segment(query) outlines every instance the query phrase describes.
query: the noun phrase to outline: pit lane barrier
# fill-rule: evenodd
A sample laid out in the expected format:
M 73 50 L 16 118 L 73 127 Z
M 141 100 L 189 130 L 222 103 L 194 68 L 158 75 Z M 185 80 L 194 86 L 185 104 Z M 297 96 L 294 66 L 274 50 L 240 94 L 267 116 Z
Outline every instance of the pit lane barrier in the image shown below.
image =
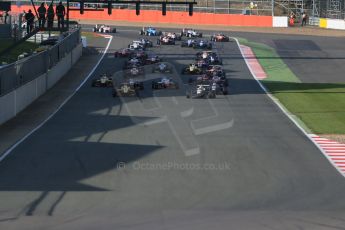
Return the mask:
M 80 27 L 67 36 L 61 41 L 54 46 L 42 52 L 35 54 L 11 64 L 5 66 L 0 69 L 0 125 L 14 117 L 28 106 L 40 96 L 57 83 L 70 69 L 79 59 L 82 54 L 82 46 L 80 34 Z

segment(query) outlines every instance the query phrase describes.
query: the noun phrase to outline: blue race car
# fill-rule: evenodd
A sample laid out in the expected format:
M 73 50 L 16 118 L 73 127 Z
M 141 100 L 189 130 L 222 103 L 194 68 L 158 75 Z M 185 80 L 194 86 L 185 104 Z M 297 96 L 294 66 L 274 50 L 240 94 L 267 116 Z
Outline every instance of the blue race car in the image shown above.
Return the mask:
M 211 50 L 212 48 L 212 43 L 205 40 L 197 40 L 199 41 L 195 41 L 194 45 L 193 43 L 193 48 L 196 49 L 204 49 Z
M 158 36 L 162 35 L 162 31 L 158 31 L 158 30 L 152 27 L 147 27 L 146 29 L 144 28 L 140 31 L 140 35 L 153 36 Z

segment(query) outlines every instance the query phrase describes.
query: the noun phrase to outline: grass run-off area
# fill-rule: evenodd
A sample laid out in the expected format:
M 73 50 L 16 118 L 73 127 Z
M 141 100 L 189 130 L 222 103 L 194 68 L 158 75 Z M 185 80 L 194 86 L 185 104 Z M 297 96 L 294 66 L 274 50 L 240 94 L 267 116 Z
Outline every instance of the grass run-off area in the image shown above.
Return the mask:
M 297 116 L 313 133 L 320 134 L 345 134 L 345 84 L 315 83 L 302 83 L 297 77 L 280 58 L 273 48 L 266 45 L 247 41 L 248 40 L 240 38 L 239 40 L 241 44 L 251 47 L 259 62 L 269 77 L 262 81 L 266 87 L 289 111 L 291 113 Z
M 17 60 L 18 56 L 24 52 L 25 52 L 29 53 L 34 51 L 38 46 L 39 45 L 32 42 L 24 42 L 15 47 L 9 52 L 1 55 L 0 58 L 0 63 L 4 62 L 9 63 L 11 63 Z M 0 39 L 0 53 L 8 47 L 14 43 L 14 41 L 10 39 Z

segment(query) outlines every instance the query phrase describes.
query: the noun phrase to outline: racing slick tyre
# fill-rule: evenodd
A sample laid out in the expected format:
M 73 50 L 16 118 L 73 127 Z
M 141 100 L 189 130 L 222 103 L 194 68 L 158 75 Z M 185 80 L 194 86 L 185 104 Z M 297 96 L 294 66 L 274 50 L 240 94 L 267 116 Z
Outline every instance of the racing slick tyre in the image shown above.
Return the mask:
M 93 32 L 97 32 L 97 30 L 95 26 L 93 29 Z
M 117 33 L 116 28 L 113 28 L 111 31 L 111 33 L 116 33 L 116 31 Z
M 212 98 L 210 99 L 215 98 L 216 98 L 216 97 L 215 93 L 210 93 L 212 92 L 208 93 L 207 98 Z
M 139 35 L 143 35 L 145 33 L 142 31 L 143 30 L 139 31 Z
M 106 85 L 106 87 L 113 87 L 113 83 L 111 82 L 107 82 Z

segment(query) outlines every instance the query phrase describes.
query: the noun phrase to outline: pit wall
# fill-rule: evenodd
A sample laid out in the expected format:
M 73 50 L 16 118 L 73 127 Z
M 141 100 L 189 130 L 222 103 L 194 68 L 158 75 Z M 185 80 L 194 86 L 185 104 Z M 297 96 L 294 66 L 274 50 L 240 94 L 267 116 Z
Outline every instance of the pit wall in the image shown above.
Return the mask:
M 82 53 L 82 45 L 81 43 L 58 63 L 54 67 L 44 74 L 31 81 L 11 92 L 7 94 L 0 97 L 0 125 L 4 123 L 10 119 L 14 117 L 28 106 L 49 89 L 64 76 L 77 61 L 81 57 Z
M 162 16 L 162 12 L 158 10 L 141 10 L 140 15 L 136 16 L 135 10 L 119 9 L 113 9 L 112 14 L 108 16 L 107 10 L 97 11 L 85 11 L 82 16 L 79 11 L 70 11 L 70 18 L 73 19 L 102 20 L 117 21 L 142 22 L 149 23 L 161 23 L 184 24 L 207 25 L 236 26 L 244 26 L 267 27 L 273 27 L 273 16 L 242 15 L 234 14 L 220 14 L 204 13 L 194 12 L 193 16 L 189 16 L 188 12 L 172 11 L 167 12 L 166 16 Z M 12 12 L 23 12 L 23 10 L 27 11 L 33 7 L 29 6 L 20 6 L 20 7 L 12 5 Z

